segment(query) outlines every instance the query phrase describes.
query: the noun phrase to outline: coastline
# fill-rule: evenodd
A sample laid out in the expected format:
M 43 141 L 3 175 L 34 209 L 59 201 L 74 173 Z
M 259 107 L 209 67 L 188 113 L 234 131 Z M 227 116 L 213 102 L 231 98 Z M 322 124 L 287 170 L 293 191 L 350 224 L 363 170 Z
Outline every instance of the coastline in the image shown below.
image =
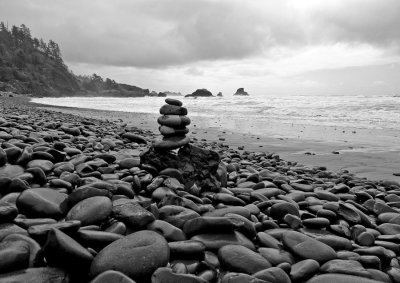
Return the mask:
M 400 148 L 385 144 L 385 138 L 384 134 L 372 137 L 378 139 L 375 143 L 383 145 L 376 147 L 367 146 L 364 141 L 371 134 L 366 131 L 345 131 L 339 128 L 336 132 L 329 131 L 323 127 L 313 127 L 305 128 L 300 131 L 297 129 L 296 133 L 290 132 L 290 126 L 282 131 L 283 135 L 278 137 L 258 134 L 256 128 L 251 130 L 251 134 L 230 129 L 221 129 L 219 119 L 206 119 L 202 117 L 193 116 L 188 113 L 193 123 L 189 126 L 191 138 L 227 145 L 236 150 L 242 147 L 247 151 L 275 153 L 281 156 L 284 160 L 297 162 L 306 166 L 313 167 L 324 166 L 330 171 L 336 172 L 346 170 L 360 177 L 364 177 L 370 180 L 388 180 L 400 182 L 400 176 L 392 175 L 400 172 L 400 167 L 398 161 L 400 157 Z M 112 111 L 48 105 L 28 102 L 33 106 L 55 111 L 91 118 L 122 122 L 135 127 L 150 131 L 158 135 L 157 114 Z M 318 133 L 330 136 L 335 135 L 332 142 L 313 140 L 309 137 L 316 137 Z M 293 137 L 299 133 L 298 137 Z

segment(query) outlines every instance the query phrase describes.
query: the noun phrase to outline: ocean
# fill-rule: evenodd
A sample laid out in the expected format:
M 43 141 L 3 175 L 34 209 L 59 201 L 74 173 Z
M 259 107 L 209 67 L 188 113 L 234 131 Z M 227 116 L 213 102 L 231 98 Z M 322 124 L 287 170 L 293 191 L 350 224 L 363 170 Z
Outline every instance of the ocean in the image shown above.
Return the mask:
M 361 137 L 357 134 L 357 139 L 364 138 L 363 135 L 379 144 L 387 142 L 400 144 L 398 138 L 400 134 L 400 96 L 364 96 L 360 95 L 350 96 L 306 95 L 267 95 L 265 96 L 234 96 L 199 98 L 187 98 L 176 96 L 172 97 L 181 100 L 188 109 L 189 115 L 199 126 L 214 127 L 245 133 L 250 133 L 280 137 L 296 137 L 316 140 L 333 141 L 347 141 L 356 138 L 355 133 L 364 133 Z M 69 97 L 53 98 L 46 97 L 42 98 L 33 98 L 31 101 L 51 105 L 104 110 L 158 114 L 159 109 L 164 103 L 165 98 L 159 97 L 124 98 L 96 97 Z

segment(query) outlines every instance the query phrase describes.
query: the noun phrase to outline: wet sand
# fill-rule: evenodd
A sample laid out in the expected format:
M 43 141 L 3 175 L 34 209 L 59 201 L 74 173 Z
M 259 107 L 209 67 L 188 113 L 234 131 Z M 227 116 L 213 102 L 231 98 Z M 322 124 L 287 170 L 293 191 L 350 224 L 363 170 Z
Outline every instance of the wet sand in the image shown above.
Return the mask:
M 391 138 L 387 138 L 385 132 L 377 134 L 367 130 L 342 129 L 338 128 L 332 129 L 328 127 L 299 127 L 291 125 L 280 126 L 282 130 L 280 135 L 257 134 L 257 127 L 261 127 L 257 123 L 240 125 L 233 123 L 225 129 L 221 129 L 222 124 L 220 119 L 208 119 L 203 117 L 190 115 L 190 108 L 189 115 L 192 121 L 190 127 L 190 136 L 199 140 L 205 140 L 225 144 L 235 149 L 240 148 L 250 151 L 259 151 L 279 154 L 283 159 L 300 163 L 310 167 L 325 166 L 328 170 L 336 172 L 346 170 L 359 176 L 374 180 L 391 180 L 400 182 L 400 176 L 395 176 L 400 173 L 400 148 L 393 137 L 393 133 L 387 133 Z M 158 133 L 157 115 L 151 114 L 98 110 L 34 104 L 35 106 L 61 112 L 88 117 L 121 122 L 133 126 Z M 274 125 L 263 125 L 272 127 Z M 323 135 L 322 139 L 317 138 Z

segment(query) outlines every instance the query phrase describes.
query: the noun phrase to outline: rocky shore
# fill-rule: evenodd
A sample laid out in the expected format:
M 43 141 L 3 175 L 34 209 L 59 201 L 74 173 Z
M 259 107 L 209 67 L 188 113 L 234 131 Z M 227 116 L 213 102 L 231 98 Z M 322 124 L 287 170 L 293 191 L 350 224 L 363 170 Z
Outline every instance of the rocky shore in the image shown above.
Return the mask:
M 281 159 L 277 154 L 237 151 L 221 143 L 202 141 L 193 138 L 183 151 L 195 149 L 218 153 L 217 187 L 200 186 L 186 180 L 182 171 L 172 168 L 159 171 L 156 160 L 143 159 L 157 135 L 152 132 L 128 126 L 121 121 L 91 119 L 33 107 L 25 103 L 23 99 L 0 98 L 0 282 L 239 282 L 400 282 L 400 183 L 393 181 L 371 181 L 345 172 L 329 172 L 322 166 L 313 168 Z

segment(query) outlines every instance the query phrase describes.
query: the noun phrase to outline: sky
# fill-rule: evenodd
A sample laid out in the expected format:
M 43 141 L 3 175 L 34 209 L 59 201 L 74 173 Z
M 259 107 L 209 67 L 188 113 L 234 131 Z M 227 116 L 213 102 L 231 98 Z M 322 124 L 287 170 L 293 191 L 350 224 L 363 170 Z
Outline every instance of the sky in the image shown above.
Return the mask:
M 207 88 L 215 94 L 219 92 L 230 96 L 241 86 L 252 95 L 284 94 L 351 95 L 400 95 L 400 0 L 394 0 L 78 0 L 0 0 L 0 21 L 17 26 L 24 24 L 30 28 L 33 36 L 47 40 L 51 39 L 59 44 L 65 62 L 75 74 L 93 74 L 156 91 L 177 91 L 184 94 L 191 93 L 199 88 Z

